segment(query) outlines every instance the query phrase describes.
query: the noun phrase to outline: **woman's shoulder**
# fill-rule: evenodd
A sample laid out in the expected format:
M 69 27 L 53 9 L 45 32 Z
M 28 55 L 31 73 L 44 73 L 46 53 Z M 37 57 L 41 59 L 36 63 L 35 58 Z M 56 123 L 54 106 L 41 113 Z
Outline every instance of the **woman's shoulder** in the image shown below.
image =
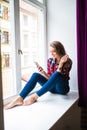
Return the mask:
M 48 57 L 48 62 L 52 62 L 53 60 L 54 59 L 50 57 L 49 59 Z
M 53 58 L 49 58 L 47 62 L 48 64 L 53 65 L 55 64 L 55 62 Z

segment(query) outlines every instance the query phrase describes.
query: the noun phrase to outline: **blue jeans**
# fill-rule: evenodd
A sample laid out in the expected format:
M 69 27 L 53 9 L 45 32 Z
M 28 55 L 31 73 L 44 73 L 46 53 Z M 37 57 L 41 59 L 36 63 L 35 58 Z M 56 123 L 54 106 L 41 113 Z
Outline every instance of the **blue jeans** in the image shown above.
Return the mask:
M 49 91 L 53 93 L 63 94 L 67 94 L 69 91 L 69 84 L 68 80 L 65 79 L 60 72 L 54 72 L 51 77 L 47 80 L 44 76 L 36 72 L 34 73 L 33 73 L 31 77 L 27 83 L 26 84 L 22 91 L 21 91 L 19 95 L 24 99 L 35 87 L 38 82 L 42 87 L 43 88 L 40 88 L 37 92 L 36 90 L 36 94 L 39 96 L 43 96 L 42 95 Z

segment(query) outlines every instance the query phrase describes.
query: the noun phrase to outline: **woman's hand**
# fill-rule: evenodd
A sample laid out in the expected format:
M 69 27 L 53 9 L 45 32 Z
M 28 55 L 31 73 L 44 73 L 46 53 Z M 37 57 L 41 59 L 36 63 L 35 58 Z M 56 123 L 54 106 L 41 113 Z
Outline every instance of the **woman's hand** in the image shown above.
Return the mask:
M 36 65 L 39 72 L 42 72 L 43 70 L 43 68 L 37 63 L 39 62 L 34 62 Z
M 44 69 L 40 66 L 37 66 L 39 72 L 42 72 L 43 70 Z
M 69 57 L 67 54 L 63 56 L 60 60 L 59 64 L 64 64 L 67 60 Z
M 67 54 L 63 56 L 60 60 L 59 65 L 57 71 L 61 72 L 61 70 L 63 66 L 64 63 L 68 60 L 69 56 Z
M 46 77 L 46 79 L 49 79 L 50 75 L 47 74 L 44 70 L 38 63 L 39 62 L 35 62 L 35 63 L 37 67 L 38 71 Z

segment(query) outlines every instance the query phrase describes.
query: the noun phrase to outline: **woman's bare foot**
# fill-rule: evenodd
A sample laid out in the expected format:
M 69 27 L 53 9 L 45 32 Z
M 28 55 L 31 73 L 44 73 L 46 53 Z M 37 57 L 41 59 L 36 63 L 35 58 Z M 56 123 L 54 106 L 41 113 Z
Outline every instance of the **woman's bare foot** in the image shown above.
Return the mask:
M 23 103 L 23 98 L 20 96 L 17 97 L 17 98 L 3 108 L 7 110 L 8 109 L 14 108 L 13 107 L 22 105 Z
M 35 94 L 30 95 L 24 102 L 23 104 L 24 106 L 34 104 L 32 103 L 36 102 L 39 96 L 35 93 Z

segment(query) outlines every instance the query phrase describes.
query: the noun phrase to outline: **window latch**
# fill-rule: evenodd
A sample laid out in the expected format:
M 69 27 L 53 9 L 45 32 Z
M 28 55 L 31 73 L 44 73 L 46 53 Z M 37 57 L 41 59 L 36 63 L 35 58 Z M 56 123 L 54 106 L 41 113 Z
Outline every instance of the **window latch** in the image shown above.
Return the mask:
M 19 55 L 23 54 L 22 50 L 20 49 L 18 49 L 18 53 Z

